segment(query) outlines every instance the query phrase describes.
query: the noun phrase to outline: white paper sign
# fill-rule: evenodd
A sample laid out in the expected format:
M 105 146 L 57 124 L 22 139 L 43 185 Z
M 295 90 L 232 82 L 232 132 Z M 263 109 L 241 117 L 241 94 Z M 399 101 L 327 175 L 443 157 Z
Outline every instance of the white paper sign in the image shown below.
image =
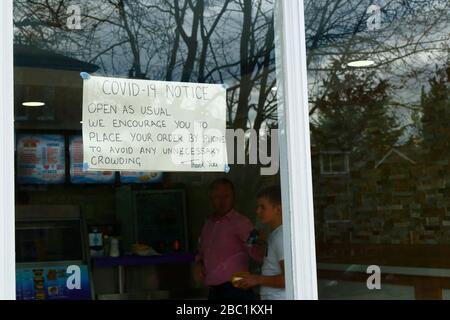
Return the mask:
M 226 127 L 226 89 L 221 85 L 139 80 L 90 76 L 83 84 L 83 149 L 85 170 L 92 171 L 224 171 L 227 164 L 226 143 L 225 137 Z

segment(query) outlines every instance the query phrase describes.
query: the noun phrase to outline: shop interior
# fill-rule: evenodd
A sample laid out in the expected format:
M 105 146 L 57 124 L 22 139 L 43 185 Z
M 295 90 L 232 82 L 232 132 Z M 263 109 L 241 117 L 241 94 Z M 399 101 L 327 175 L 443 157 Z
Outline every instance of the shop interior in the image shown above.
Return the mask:
M 228 173 L 106 172 L 90 175 L 83 172 L 81 126 L 82 81 L 80 71 L 96 73 L 98 66 L 48 51 L 27 46 L 15 46 L 15 57 L 16 193 L 16 238 L 18 299 L 57 299 L 63 297 L 71 299 L 204 299 L 208 289 L 193 280 L 192 271 L 199 235 L 203 224 L 211 209 L 208 193 L 209 184 L 216 178 L 225 177 L 233 181 L 237 190 L 236 208 L 255 222 L 254 195 L 261 186 L 278 183 L 279 176 L 260 176 L 258 165 L 232 166 Z M 71 265 L 81 266 L 82 284 L 90 289 L 72 296 L 57 283 L 67 279 L 66 269 Z M 45 105 L 40 107 L 26 107 L 23 102 L 41 101 L 45 96 Z M 43 290 L 50 287 L 54 292 Z M 35 286 L 27 285 L 31 280 Z M 42 278 L 41 284 L 35 281 Z

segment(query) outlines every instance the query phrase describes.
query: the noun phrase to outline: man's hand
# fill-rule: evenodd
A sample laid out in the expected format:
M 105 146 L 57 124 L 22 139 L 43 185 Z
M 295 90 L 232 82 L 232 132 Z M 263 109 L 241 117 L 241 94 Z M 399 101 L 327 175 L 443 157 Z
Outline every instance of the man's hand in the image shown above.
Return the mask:
M 238 280 L 235 285 L 237 288 L 246 289 L 260 285 L 260 276 L 255 274 L 247 274 L 249 275 L 244 275 L 243 274 L 242 279 Z
M 197 261 L 195 264 L 193 272 L 193 276 L 196 283 L 201 284 L 199 283 L 203 284 L 205 276 L 205 272 L 204 267 L 202 261 Z

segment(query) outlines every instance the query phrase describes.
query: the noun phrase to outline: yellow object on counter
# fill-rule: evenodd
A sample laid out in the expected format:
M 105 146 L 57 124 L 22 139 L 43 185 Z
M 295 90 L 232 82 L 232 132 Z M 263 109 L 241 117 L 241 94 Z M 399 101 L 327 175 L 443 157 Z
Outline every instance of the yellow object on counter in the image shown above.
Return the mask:
M 132 252 L 135 253 L 142 251 L 146 251 L 152 248 L 148 245 L 139 243 L 136 243 L 132 245 Z
M 159 253 L 154 250 L 151 246 L 145 244 L 137 243 L 132 245 L 132 253 L 136 255 L 143 256 L 148 256 L 159 255 Z
M 236 285 L 239 281 L 243 279 L 243 277 L 248 275 L 250 273 L 248 272 L 237 272 L 232 274 L 231 281 L 232 285 L 236 287 Z

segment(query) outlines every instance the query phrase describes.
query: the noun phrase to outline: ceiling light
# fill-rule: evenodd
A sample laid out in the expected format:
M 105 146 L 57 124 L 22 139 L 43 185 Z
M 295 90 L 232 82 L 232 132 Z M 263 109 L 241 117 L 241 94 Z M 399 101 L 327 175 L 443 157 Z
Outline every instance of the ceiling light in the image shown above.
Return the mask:
M 347 64 L 350 67 L 359 67 L 359 68 L 363 67 L 367 67 L 371 66 L 375 64 L 375 62 L 371 60 L 358 60 L 356 61 L 352 61 Z
M 45 106 L 45 103 L 43 102 L 35 101 L 31 101 L 29 102 L 23 102 L 22 105 L 26 107 L 41 107 Z

